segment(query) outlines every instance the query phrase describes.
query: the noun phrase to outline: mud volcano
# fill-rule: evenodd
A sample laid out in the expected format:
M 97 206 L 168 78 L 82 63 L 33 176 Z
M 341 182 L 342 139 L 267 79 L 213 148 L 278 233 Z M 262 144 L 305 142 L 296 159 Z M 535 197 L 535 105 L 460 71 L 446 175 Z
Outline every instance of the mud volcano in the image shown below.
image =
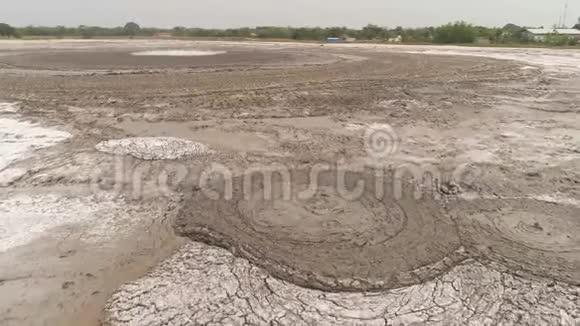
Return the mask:
M 458 224 L 462 243 L 477 255 L 495 261 L 501 262 L 515 270 L 523 270 L 529 273 L 562 281 L 573 284 L 580 284 L 580 240 L 578 236 L 580 229 L 580 210 L 577 206 L 553 203 L 532 199 L 479 199 L 474 201 L 458 202 L 450 212 Z
M 352 291 L 389 289 L 419 283 L 439 275 L 451 267 L 461 256 L 458 252 L 460 243 L 456 227 L 444 212 L 441 203 L 432 198 L 415 199 L 411 187 L 396 199 L 393 192 L 393 178 L 378 178 L 371 172 L 343 174 L 333 170 L 312 174 L 307 170 L 293 170 L 287 174 L 281 173 L 251 173 L 231 179 L 231 183 L 215 177 L 203 189 L 199 188 L 187 194 L 176 224 L 177 232 L 192 239 L 227 248 L 237 255 L 246 258 L 263 267 L 275 276 L 302 286 L 332 291 Z

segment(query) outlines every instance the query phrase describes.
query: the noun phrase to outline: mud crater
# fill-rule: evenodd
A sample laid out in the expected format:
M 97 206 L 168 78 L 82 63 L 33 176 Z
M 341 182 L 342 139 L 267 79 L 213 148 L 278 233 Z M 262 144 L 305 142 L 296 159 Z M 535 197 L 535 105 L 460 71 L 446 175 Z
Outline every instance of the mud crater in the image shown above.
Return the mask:
M 458 252 L 461 246 L 456 226 L 446 213 L 442 203 L 433 198 L 414 199 L 412 189 L 403 192 L 402 198 L 396 198 L 391 190 L 392 180 L 389 176 L 379 183 L 372 172 L 362 172 L 342 174 L 335 170 L 328 170 L 313 176 L 307 169 L 295 169 L 287 175 L 273 173 L 271 178 L 261 173 L 239 176 L 232 179 L 230 193 L 229 182 L 216 177 L 208 183 L 212 193 L 198 188 L 185 194 L 185 201 L 176 223 L 176 232 L 193 240 L 224 247 L 266 269 L 275 276 L 302 286 L 330 291 L 361 291 L 390 289 L 419 283 L 439 275 L 463 258 Z
M 531 274 L 549 278 L 572 284 L 580 284 L 580 241 L 577 235 L 580 230 L 580 210 L 579 206 L 550 203 L 539 200 L 522 198 L 514 199 L 480 199 L 458 203 L 449 211 L 457 222 L 463 244 L 467 247 L 472 249 L 475 255 L 499 262 L 510 267 L 514 270 L 523 270 Z
M 574 284 L 580 282 L 579 265 L 580 243 L 575 235 L 580 226 L 576 218 L 580 212 L 576 206 L 549 203 L 534 199 L 486 199 L 466 200 L 453 197 L 424 196 L 417 200 L 414 180 L 402 180 L 402 195 L 393 193 L 393 175 L 388 173 L 381 179 L 371 172 L 342 173 L 334 169 L 313 175 L 306 169 L 295 169 L 286 176 L 278 173 L 235 176 L 230 185 L 221 178 L 214 178 L 208 183 L 210 188 L 220 194 L 220 198 L 209 198 L 205 188 L 188 192 L 176 223 L 176 232 L 193 240 L 223 247 L 265 269 L 274 276 L 304 287 L 330 291 L 379 291 L 420 284 L 438 277 L 466 259 L 498 262 L 513 269 Z M 361 187 L 359 195 L 351 198 L 357 187 Z

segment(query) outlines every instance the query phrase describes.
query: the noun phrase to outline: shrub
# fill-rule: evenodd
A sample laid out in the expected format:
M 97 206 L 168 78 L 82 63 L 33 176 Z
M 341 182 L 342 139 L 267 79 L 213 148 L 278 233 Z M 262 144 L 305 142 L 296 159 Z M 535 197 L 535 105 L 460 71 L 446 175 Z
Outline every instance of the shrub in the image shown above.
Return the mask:
M 476 40 L 477 36 L 477 29 L 472 25 L 465 22 L 456 22 L 437 27 L 434 33 L 434 41 L 437 43 L 472 43 Z
M 566 35 L 562 35 L 557 33 L 551 33 L 553 34 L 548 34 L 545 39 L 545 44 L 556 46 L 572 45 L 570 43 L 574 42 L 573 46 L 576 43 L 574 39 Z

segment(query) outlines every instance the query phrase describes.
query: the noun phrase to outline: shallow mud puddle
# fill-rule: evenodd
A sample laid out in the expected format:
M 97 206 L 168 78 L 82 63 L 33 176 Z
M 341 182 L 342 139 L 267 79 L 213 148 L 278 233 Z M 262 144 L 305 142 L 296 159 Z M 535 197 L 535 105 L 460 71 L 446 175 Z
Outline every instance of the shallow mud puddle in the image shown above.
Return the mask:
M 123 121 L 115 126 L 135 136 L 147 136 L 154 137 L 165 136 L 182 138 L 203 143 L 208 145 L 212 148 L 239 152 L 267 152 L 269 144 L 267 137 L 258 133 L 241 131 L 228 131 L 223 128 L 216 127 L 201 123 L 191 122 L 170 122 L 166 121 L 160 122 L 132 121 Z

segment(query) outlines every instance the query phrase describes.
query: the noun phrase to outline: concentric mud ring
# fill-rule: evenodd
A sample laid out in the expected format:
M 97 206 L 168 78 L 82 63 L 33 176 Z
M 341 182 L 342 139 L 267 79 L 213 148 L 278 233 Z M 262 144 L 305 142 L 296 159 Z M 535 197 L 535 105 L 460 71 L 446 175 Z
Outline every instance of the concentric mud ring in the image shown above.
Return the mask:
M 444 212 L 440 202 L 432 198 L 414 199 L 413 191 L 405 192 L 401 199 L 396 199 L 391 191 L 392 179 L 386 178 L 378 187 L 373 173 L 350 173 L 343 177 L 344 182 L 336 183 L 341 176 L 335 171 L 325 171 L 312 180 L 307 170 L 292 170 L 286 179 L 276 174 L 270 179 L 259 175 L 253 179 L 246 176 L 233 178 L 231 200 L 209 198 L 204 189 L 188 193 L 176 225 L 177 232 L 194 240 L 221 246 L 265 268 L 274 275 L 302 286 L 334 291 L 378 290 L 416 284 L 445 272 L 459 257 L 455 254 L 460 245 L 456 227 Z M 211 184 L 212 190 L 228 191 L 222 179 Z M 360 192 L 357 197 L 349 197 L 358 185 Z M 316 180 L 316 191 L 311 192 L 312 181 Z M 264 185 L 271 182 L 271 193 Z M 347 195 L 344 190 L 352 192 Z
M 457 222 L 460 232 L 462 243 L 475 253 L 488 259 L 501 262 L 515 269 L 522 269 L 530 273 L 553 278 L 570 283 L 580 283 L 580 214 L 580 210 L 577 206 L 556 204 L 532 199 L 479 199 L 456 203 L 451 211 Z
M 404 211 L 394 202 L 381 202 L 371 196 L 362 196 L 359 200 L 351 201 L 342 198 L 331 186 L 320 186 L 317 192 L 308 198 L 301 199 L 295 192 L 290 200 L 263 200 L 261 192 L 252 194 L 250 200 L 238 202 L 238 210 L 243 223 L 261 238 L 292 243 L 310 244 L 314 245 L 320 243 L 340 245 L 345 243 L 360 244 L 367 243 L 374 245 L 387 242 L 398 235 L 406 225 L 406 217 Z

